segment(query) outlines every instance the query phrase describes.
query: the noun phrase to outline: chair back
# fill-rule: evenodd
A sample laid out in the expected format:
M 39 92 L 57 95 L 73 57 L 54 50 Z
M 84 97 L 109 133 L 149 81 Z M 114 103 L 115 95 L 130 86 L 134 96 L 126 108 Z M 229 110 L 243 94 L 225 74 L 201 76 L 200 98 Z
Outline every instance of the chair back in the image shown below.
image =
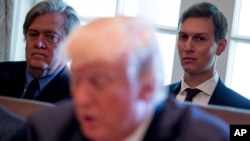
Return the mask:
M 250 110 L 245 110 L 237 108 L 228 107 L 224 106 L 220 106 L 212 105 L 204 106 L 198 105 L 198 107 L 204 111 L 209 113 L 217 117 L 218 117 L 223 120 L 229 124 L 250 124 Z
M 16 114 L 25 119 L 31 114 L 36 111 L 42 108 L 50 107 L 54 107 L 55 105 L 50 103 L 37 101 L 33 100 L 24 99 L 9 97 L 4 96 L 0 96 L 0 104 L 10 111 Z

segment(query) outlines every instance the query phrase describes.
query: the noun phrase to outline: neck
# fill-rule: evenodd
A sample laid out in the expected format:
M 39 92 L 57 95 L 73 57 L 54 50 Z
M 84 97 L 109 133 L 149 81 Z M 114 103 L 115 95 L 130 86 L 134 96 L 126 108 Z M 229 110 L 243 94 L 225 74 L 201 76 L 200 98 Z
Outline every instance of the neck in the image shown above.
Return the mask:
M 122 128 L 119 128 L 120 130 L 117 129 L 117 130 L 112 132 L 112 135 L 108 136 L 107 138 L 103 138 L 103 137 L 99 140 L 97 141 L 115 141 L 128 140 L 135 139 L 134 137 L 139 135 L 140 136 L 144 136 L 144 132 L 146 132 L 147 127 L 149 123 L 146 121 L 150 120 L 152 115 L 154 111 L 154 107 L 153 109 L 152 106 L 148 106 L 153 104 L 145 103 L 141 102 L 143 103 L 138 104 L 136 110 L 133 112 L 137 112 L 135 113 L 130 113 L 138 116 L 134 117 L 127 122 L 125 122 Z M 143 105 L 143 104 L 147 104 L 148 105 Z M 120 129 L 125 129 L 123 130 Z
M 214 76 L 215 72 L 214 70 L 212 71 L 204 72 L 197 74 L 191 74 L 185 73 L 184 75 L 184 79 L 185 83 L 186 83 L 191 87 L 195 87 L 206 81 L 210 79 Z
M 48 68 L 48 69 L 33 68 L 28 67 L 29 70 L 34 77 L 39 79 L 40 78 L 45 77 L 43 76 L 47 76 L 55 72 L 57 71 L 55 70 L 60 70 L 64 67 L 63 66 L 59 66 L 61 67 L 52 70 Z
M 33 69 L 29 69 L 32 74 L 35 78 L 41 78 L 47 75 L 49 75 L 49 70 Z

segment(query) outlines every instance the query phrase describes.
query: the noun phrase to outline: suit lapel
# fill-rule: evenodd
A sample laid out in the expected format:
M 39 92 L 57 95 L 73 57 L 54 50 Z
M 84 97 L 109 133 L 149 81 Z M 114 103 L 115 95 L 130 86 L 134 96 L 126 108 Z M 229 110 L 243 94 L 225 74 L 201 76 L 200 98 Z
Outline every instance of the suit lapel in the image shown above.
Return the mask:
M 179 92 L 181 88 L 181 82 L 177 82 L 177 83 L 172 84 L 168 87 L 169 91 L 172 96 L 176 97 L 176 96 Z
M 209 99 L 209 104 L 222 105 L 224 104 L 222 103 L 225 103 L 227 99 L 227 96 L 224 91 L 225 89 L 225 85 L 222 83 L 220 79 L 219 79 L 218 83 L 212 95 L 210 101 Z
M 167 99 L 160 104 L 158 106 L 156 110 L 153 118 L 143 140 L 144 141 L 164 141 L 168 140 L 170 141 L 175 140 L 176 137 L 178 137 L 180 124 L 181 124 L 181 118 L 182 110 L 179 110 L 179 106 L 173 101 L 175 101 L 174 98 L 170 97 L 167 98 Z M 172 112 L 175 111 L 174 113 Z
M 143 141 L 151 141 L 156 140 L 158 141 L 159 139 L 159 129 L 160 119 L 163 113 L 163 106 L 161 103 L 160 107 L 159 105 L 156 111 L 155 110 L 154 116 L 150 124 L 144 137 Z
M 59 99 L 63 99 L 63 97 L 66 97 L 66 94 L 69 95 L 69 80 L 67 72 L 68 74 L 68 70 L 66 67 L 60 71 L 48 84 L 43 90 L 40 95 L 36 98 L 38 100 L 51 102 L 55 102 Z

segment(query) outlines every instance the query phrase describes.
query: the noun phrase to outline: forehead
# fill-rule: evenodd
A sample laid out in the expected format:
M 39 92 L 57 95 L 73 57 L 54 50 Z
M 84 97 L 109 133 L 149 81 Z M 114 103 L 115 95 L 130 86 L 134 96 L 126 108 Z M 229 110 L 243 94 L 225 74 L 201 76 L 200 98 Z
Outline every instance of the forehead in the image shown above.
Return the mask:
M 114 66 L 118 67 L 121 65 L 130 66 L 129 69 L 133 69 L 140 60 L 138 59 L 132 63 L 133 58 L 137 58 L 137 56 L 146 56 L 147 52 L 151 52 L 147 48 L 151 38 L 153 36 L 151 28 L 140 23 L 126 19 L 120 18 L 99 19 L 84 26 L 80 26 L 73 31 L 69 36 L 64 44 L 66 48 L 65 52 L 67 57 L 72 60 L 72 68 L 98 61 L 104 61 L 113 64 L 117 64 Z
M 69 37 L 66 41 L 64 45 L 65 45 L 66 53 L 68 56 L 72 61 L 72 65 L 75 66 L 83 65 L 87 63 L 97 62 L 102 61 L 107 63 L 116 64 L 117 62 L 126 61 L 129 53 L 133 48 L 133 43 L 126 33 L 125 35 L 122 30 L 115 30 L 110 26 L 104 26 L 93 24 L 95 25 L 84 27 L 74 29 L 76 30 Z
M 94 65 L 95 64 L 106 64 L 109 66 L 118 66 L 124 64 L 127 60 L 128 56 L 126 55 L 128 54 L 121 50 L 117 50 L 114 48 L 119 48 L 119 46 L 117 46 L 111 42 L 107 43 L 103 42 L 99 40 L 94 40 L 94 38 L 90 38 L 89 41 L 78 43 L 80 42 L 76 41 L 70 46 L 74 46 L 74 48 L 72 47 L 70 51 L 71 66 L 74 67 L 81 67 L 86 66 L 90 64 Z M 88 40 L 86 38 L 82 40 Z M 109 47 L 104 47 L 106 46 L 111 46 Z
M 91 61 L 86 63 L 76 64 L 77 63 L 73 60 L 71 63 L 71 64 L 70 68 L 73 75 L 78 75 L 80 76 L 85 74 L 83 73 L 89 73 L 93 74 L 100 73 L 104 74 L 109 73 L 113 73 L 120 74 L 125 73 L 126 68 L 126 64 L 123 62 L 117 62 L 105 60 L 97 59 L 95 61 Z
M 41 15 L 36 17 L 32 22 L 28 29 L 28 30 L 45 31 L 49 31 L 60 32 L 64 30 L 64 19 L 63 15 L 56 13 L 46 13 L 48 14 Z
M 204 33 L 207 34 L 214 34 L 215 27 L 214 26 L 213 19 L 211 18 L 206 18 L 194 17 L 190 17 L 192 18 L 187 18 L 180 26 L 179 31 L 182 32 L 189 34 L 197 34 L 195 33 L 200 34 Z

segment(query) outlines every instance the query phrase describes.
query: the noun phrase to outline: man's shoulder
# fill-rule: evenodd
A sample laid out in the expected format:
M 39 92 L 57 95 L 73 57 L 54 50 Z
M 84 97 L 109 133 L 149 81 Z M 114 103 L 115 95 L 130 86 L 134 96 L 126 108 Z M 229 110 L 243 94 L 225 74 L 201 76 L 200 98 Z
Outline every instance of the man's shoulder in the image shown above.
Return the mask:
M 67 101 L 62 103 L 61 104 L 54 107 L 45 108 L 38 111 L 32 114 L 27 120 L 27 126 L 30 137 L 32 137 L 32 140 L 36 140 L 38 139 L 33 137 L 41 137 L 43 138 L 38 140 L 48 141 L 52 141 L 69 140 L 69 141 L 74 140 L 81 140 L 82 137 L 79 126 L 75 117 L 74 111 L 73 108 L 73 104 L 71 101 Z
M 226 86 L 223 82 L 219 81 L 216 87 L 212 97 L 211 98 L 210 103 L 218 105 L 229 106 L 235 107 L 237 108 L 241 108 L 250 109 L 250 100 L 234 90 Z M 221 103 L 217 102 L 219 101 L 223 101 Z
M 173 97 L 169 97 L 166 102 L 164 106 L 164 112 L 165 110 L 164 116 L 171 116 L 170 113 L 173 113 L 174 116 L 179 117 L 175 119 L 179 120 L 178 119 L 178 118 L 183 120 L 195 121 L 199 122 L 200 121 L 211 122 L 211 120 L 214 124 L 214 121 L 219 122 L 223 124 L 225 124 L 225 122 L 210 114 L 203 112 L 199 107 L 194 105 L 194 104 L 189 103 L 181 102 L 176 101 Z M 176 111 L 177 112 L 172 112 L 172 111 Z
M 178 91 L 179 92 L 181 88 L 181 82 L 174 82 L 176 83 L 172 83 L 164 86 L 164 90 L 172 95 L 175 95 L 173 96 L 177 95 Z
M 168 131 L 177 130 L 175 131 L 179 133 L 173 136 L 177 136 L 173 138 L 179 138 L 185 140 L 191 140 L 195 141 L 202 140 L 207 141 L 212 140 L 216 141 L 221 139 L 222 140 L 228 140 L 229 136 L 229 127 L 225 122 L 218 118 L 210 114 L 204 112 L 197 107 L 196 106 L 178 102 L 176 100 L 169 98 L 166 102 L 164 106 L 164 111 L 162 121 L 163 125 L 170 125 L 171 129 Z
M 64 122 L 71 119 L 73 116 L 73 105 L 71 101 L 69 100 L 67 101 L 65 101 L 59 104 L 54 107 L 50 107 L 42 109 L 34 113 L 29 117 L 28 121 L 43 125 L 44 121 L 46 123 L 45 126 L 48 125 L 50 124 L 48 123 L 55 123 Z
M 20 117 L 14 113 L 13 113 L 4 107 L 0 105 L 0 130 L 1 128 L 0 137 L 0 141 L 1 139 L 6 140 L 3 138 L 7 137 L 6 138 L 10 136 L 11 134 L 16 132 L 20 127 L 24 126 L 25 122 L 25 120 Z
M 64 83 L 70 84 L 69 83 L 69 70 L 67 66 L 66 66 L 62 68 L 56 75 L 53 80 L 57 83 L 61 83 L 59 84 Z
M 2 66 L 6 66 L 4 65 L 9 66 L 21 66 L 25 65 L 26 67 L 26 61 L 6 61 L 4 62 L 0 62 L 1 67 Z
M 11 87 L 14 88 L 12 87 L 18 86 L 23 87 L 19 85 L 22 85 L 23 81 L 25 78 L 26 62 L 24 61 L 20 61 L 16 62 L 1 62 L 0 65 L 0 83 L 4 90 L 5 88 L 8 89 Z M 9 90 L 8 91 L 9 93 Z
M 16 70 L 19 69 L 17 70 L 24 69 L 26 68 L 26 61 L 9 61 L 5 62 L 0 62 L 0 70 Z
M 52 80 L 47 84 L 41 93 L 40 96 L 37 97 L 38 100 L 50 102 L 53 103 L 58 102 L 62 103 L 61 102 L 66 100 L 66 101 L 70 99 L 69 82 L 70 84 L 69 79 L 68 72 L 67 68 L 64 68 L 54 76 Z
M 176 82 L 165 85 L 165 87 L 169 87 L 170 88 L 175 87 L 179 85 L 180 85 L 180 83 L 181 81 L 177 82 Z

